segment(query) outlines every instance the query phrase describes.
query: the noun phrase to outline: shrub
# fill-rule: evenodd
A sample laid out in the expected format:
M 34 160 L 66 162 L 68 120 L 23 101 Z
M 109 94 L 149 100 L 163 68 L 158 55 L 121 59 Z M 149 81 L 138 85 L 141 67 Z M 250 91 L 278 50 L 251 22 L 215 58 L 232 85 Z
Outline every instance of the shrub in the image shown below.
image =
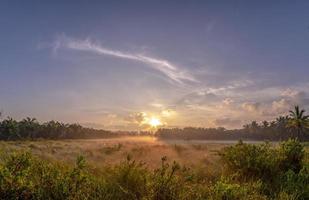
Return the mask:
M 32 197 L 31 190 L 32 185 L 31 178 L 29 175 L 30 166 L 32 161 L 31 155 L 28 153 L 17 153 L 13 152 L 10 156 L 4 156 L 6 155 L 1 156 L 2 158 L 1 162 L 4 162 L 4 164 L 0 166 L 0 199 L 14 199 L 17 197 L 19 197 L 27 199 Z
M 33 157 L 29 152 L 15 152 L 9 155 L 3 155 L 2 158 L 0 168 L 0 199 L 16 199 L 17 196 L 20 199 L 85 199 L 89 196 L 91 188 L 89 179 L 90 175 L 85 170 L 85 161 L 82 157 L 78 157 L 75 167 L 68 167 L 63 164 L 59 165 L 50 163 Z
M 296 140 L 289 140 L 281 143 L 278 148 L 273 148 L 268 144 L 257 145 L 247 144 L 240 142 L 238 144 L 223 149 L 220 153 L 222 161 L 225 167 L 225 174 L 229 175 L 235 178 L 235 180 L 244 184 L 251 181 L 261 180 L 261 189 L 262 193 L 274 198 L 277 193 L 286 197 L 287 195 L 299 199 L 304 199 L 308 198 L 309 189 L 307 185 L 309 185 L 308 179 L 308 168 L 304 164 L 305 153 L 302 144 Z
M 292 170 L 287 171 L 283 176 L 281 189 L 284 194 L 287 194 L 291 196 L 297 197 L 297 199 L 306 200 L 304 199 L 309 199 L 309 165 L 305 165 L 299 172 L 300 173 L 296 173 Z
M 297 173 L 299 172 L 302 167 L 302 164 L 304 157 L 305 154 L 303 146 L 302 147 L 301 143 L 294 139 L 288 139 L 290 140 L 281 143 L 279 149 L 279 167 L 281 171 L 285 172 L 289 170 L 291 170 Z
M 298 200 L 297 194 L 291 194 L 293 195 L 289 194 L 285 193 L 286 192 L 281 192 L 277 195 L 276 200 Z
M 245 144 L 240 141 L 238 144 L 224 148 L 220 153 L 221 158 L 225 167 L 226 172 L 244 180 L 259 179 L 266 181 L 271 179 L 275 174 L 277 170 L 276 167 L 276 157 L 277 152 L 273 149 L 272 149 L 268 143 L 261 145 Z
M 108 198 L 118 200 L 116 199 L 138 200 L 143 199 L 148 196 L 148 192 L 147 188 L 148 184 L 148 177 L 149 175 L 143 163 L 137 163 L 131 160 L 130 156 L 128 156 L 126 161 L 115 167 L 108 170 L 106 188 L 106 193 L 110 194 Z
M 181 183 L 177 180 L 176 173 L 180 168 L 179 164 L 175 162 L 173 164 L 170 168 L 170 166 L 166 161 L 166 157 L 162 158 L 161 168 L 155 170 L 153 177 L 154 179 L 153 186 L 153 195 L 152 199 L 155 200 L 175 200 L 180 199 L 180 197 Z
M 229 181 L 228 179 L 223 178 L 217 182 L 214 186 L 212 186 L 210 197 L 210 199 L 216 200 L 220 199 L 225 200 L 251 200 L 249 199 L 256 200 L 263 200 L 267 197 L 261 194 L 260 195 L 261 182 L 252 182 L 244 184 L 234 183 Z

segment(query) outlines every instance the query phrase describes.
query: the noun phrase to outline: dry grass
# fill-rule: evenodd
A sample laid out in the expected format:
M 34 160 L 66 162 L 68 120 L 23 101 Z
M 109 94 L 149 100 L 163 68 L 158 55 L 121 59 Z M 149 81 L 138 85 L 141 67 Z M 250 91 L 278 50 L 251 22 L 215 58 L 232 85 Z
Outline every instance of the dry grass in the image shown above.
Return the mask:
M 189 167 L 195 167 L 200 168 L 209 167 L 210 164 L 214 164 L 217 159 L 216 151 L 230 144 L 194 144 L 181 141 L 166 141 L 158 140 L 153 137 L 122 137 L 124 138 L 89 140 L 71 140 L 53 141 L 49 140 L 37 141 L 26 141 L 0 142 L 0 148 L 4 151 L 9 151 L 13 149 L 22 149 L 27 150 L 43 158 L 68 162 L 74 162 L 78 155 L 83 155 L 89 163 L 97 167 L 116 164 L 125 159 L 129 154 L 134 160 L 145 162 L 148 167 L 153 168 L 158 167 L 161 163 L 161 157 L 166 156 L 170 161 L 174 160 Z
M 143 162 L 150 168 L 156 168 L 160 166 L 162 157 L 166 156 L 169 161 L 176 161 L 179 163 L 188 167 L 197 169 L 204 173 L 220 170 L 221 166 L 219 161 L 217 153 L 221 148 L 234 144 L 229 142 L 211 142 L 203 143 L 199 141 L 170 140 L 166 141 L 157 139 L 153 137 L 142 136 L 138 137 L 126 137 L 110 139 L 69 140 L 55 140 L 27 141 L 0 141 L 0 150 L 5 151 L 10 151 L 16 149 L 29 151 L 36 155 L 44 159 L 62 161 L 70 163 L 74 163 L 77 156 L 82 155 L 86 158 L 87 162 L 97 168 L 104 166 L 117 164 L 125 159 L 129 154 L 134 160 Z M 309 149 L 307 145 L 306 149 Z

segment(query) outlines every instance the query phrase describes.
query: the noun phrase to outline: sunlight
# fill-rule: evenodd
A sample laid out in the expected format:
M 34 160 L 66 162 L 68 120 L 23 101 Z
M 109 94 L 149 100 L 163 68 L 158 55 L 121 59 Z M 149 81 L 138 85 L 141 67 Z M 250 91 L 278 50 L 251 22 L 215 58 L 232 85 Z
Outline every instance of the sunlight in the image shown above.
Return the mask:
M 153 127 L 154 127 L 154 128 L 163 124 L 161 122 L 160 119 L 153 117 L 149 120 L 149 124 Z

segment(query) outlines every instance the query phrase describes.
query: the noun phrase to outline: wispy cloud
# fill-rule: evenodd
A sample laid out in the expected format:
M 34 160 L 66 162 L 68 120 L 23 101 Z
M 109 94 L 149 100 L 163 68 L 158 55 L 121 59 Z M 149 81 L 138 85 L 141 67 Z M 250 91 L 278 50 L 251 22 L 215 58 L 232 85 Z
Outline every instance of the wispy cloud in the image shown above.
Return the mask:
M 198 82 L 194 76 L 187 72 L 181 69 L 167 60 L 151 57 L 136 53 L 131 53 L 110 49 L 103 46 L 88 39 L 82 40 L 73 39 L 65 36 L 57 38 L 54 42 L 53 48 L 53 52 L 56 52 L 60 48 L 65 48 L 74 50 L 92 52 L 101 55 L 108 56 L 135 61 L 141 62 L 154 69 L 162 73 L 166 76 L 171 80 L 182 84 L 186 81 L 194 82 Z

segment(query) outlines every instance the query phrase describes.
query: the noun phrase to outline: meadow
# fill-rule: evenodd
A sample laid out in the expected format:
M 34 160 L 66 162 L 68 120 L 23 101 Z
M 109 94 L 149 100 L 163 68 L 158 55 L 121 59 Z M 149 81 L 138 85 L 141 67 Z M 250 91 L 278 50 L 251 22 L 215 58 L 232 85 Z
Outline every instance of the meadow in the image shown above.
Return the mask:
M 217 200 L 256 199 L 276 199 L 280 200 L 309 199 L 309 150 L 307 145 L 292 139 L 282 143 L 247 143 L 232 141 L 199 142 L 180 140 L 162 140 L 149 136 L 136 136 L 103 139 L 73 140 L 0 141 L 1 154 L 0 169 L 0 199 L 70 199 L 161 200 L 176 200 L 207 199 Z
M 144 162 L 148 167 L 153 169 L 160 166 L 162 157 L 165 156 L 171 161 L 175 161 L 183 165 L 194 167 L 203 167 L 210 163 L 214 163 L 218 158 L 218 151 L 222 148 L 237 142 L 238 141 L 233 141 L 229 142 L 223 141 L 204 143 L 200 141 L 170 140 L 161 140 L 155 137 L 149 136 L 127 136 L 122 137 L 103 139 L 82 139 L 54 140 L 20 141 L 0 141 L 0 148 L 4 151 L 10 152 L 15 150 L 19 150 L 31 152 L 32 154 L 44 159 L 53 161 L 61 161 L 73 164 L 78 156 L 83 156 L 90 165 L 100 167 L 108 165 L 114 165 L 124 160 L 129 156 L 133 159 L 139 162 Z

